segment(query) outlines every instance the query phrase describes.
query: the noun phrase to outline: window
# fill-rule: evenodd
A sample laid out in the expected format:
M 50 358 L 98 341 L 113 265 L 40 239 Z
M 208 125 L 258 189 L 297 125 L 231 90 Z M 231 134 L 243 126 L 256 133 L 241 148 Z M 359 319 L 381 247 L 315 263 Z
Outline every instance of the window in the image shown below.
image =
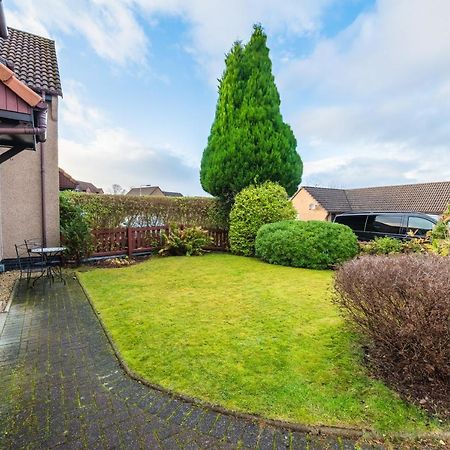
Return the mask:
M 385 234 L 399 234 L 402 223 L 402 218 L 400 215 L 396 216 L 392 215 L 374 215 L 369 217 L 367 223 L 366 231 L 368 231 Z
M 364 231 L 365 224 L 367 216 L 365 215 L 350 215 L 346 216 L 337 216 L 335 222 L 338 223 L 349 226 L 352 230 L 359 231 Z
M 423 236 L 429 231 L 433 229 L 434 225 L 434 223 L 427 219 L 420 217 L 415 217 L 413 216 L 408 218 L 408 232 L 411 232 L 415 234 L 415 236 Z

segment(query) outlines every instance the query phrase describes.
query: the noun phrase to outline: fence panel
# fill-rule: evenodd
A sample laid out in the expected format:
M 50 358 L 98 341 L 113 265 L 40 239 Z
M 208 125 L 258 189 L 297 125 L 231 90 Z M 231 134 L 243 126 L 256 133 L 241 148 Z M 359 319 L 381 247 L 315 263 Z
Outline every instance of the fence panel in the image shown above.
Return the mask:
M 133 237 L 132 242 L 132 253 L 139 252 L 147 251 L 151 251 L 162 247 L 163 243 L 163 234 L 167 233 L 168 227 L 166 226 L 154 226 L 152 227 L 142 227 L 130 228 Z
M 92 256 L 111 256 L 127 254 L 129 256 L 138 253 L 143 253 L 153 251 L 161 248 L 164 242 L 163 235 L 169 232 L 169 226 L 154 226 L 152 227 L 137 227 L 106 229 L 100 229 L 92 231 L 93 245 L 93 252 Z M 228 231 L 219 229 L 206 229 L 213 242 L 206 248 L 209 250 L 219 250 L 226 251 L 229 249 L 228 242 Z M 180 225 L 181 230 L 186 226 Z
M 115 228 L 113 229 L 104 229 L 94 230 L 92 234 L 93 240 L 93 256 L 105 256 L 122 254 L 127 251 L 128 246 L 127 239 L 127 228 Z
M 226 251 L 229 249 L 228 240 L 228 234 L 227 230 L 217 229 L 207 229 L 209 237 L 212 238 L 212 243 L 206 248 L 212 250 L 219 250 Z

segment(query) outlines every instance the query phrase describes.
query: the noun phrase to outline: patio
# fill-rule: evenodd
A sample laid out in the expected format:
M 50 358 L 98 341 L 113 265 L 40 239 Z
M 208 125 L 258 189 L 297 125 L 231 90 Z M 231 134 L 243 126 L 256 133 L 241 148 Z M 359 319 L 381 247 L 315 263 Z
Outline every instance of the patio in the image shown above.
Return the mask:
M 180 400 L 134 381 L 124 373 L 100 324 L 77 281 L 68 276 L 67 285 L 56 283 L 49 289 L 27 289 L 24 281 L 19 287 L 0 336 L 0 377 L 2 384 L 0 407 L 0 438 L 3 448 L 149 448 L 153 449 L 242 448 L 278 449 L 287 448 L 299 449 L 314 448 L 353 449 L 354 445 L 349 440 L 332 437 L 326 438 L 287 430 L 227 415 Z

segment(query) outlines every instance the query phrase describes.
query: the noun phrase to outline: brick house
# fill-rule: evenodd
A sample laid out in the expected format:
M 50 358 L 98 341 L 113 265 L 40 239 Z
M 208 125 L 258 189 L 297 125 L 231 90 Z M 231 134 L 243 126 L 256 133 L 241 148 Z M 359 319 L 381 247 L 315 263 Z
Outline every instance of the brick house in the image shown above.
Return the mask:
M 96 187 L 93 183 L 76 180 L 66 172 L 63 169 L 59 168 L 59 190 L 62 191 L 71 190 L 79 192 L 102 194 L 104 193 L 103 189 Z
M 126 193 L 126 195 L 135 196 L 155 196 L 176 197 L 184 197 L 181 193 L 176 192 L 164 191 L 158 186 L 143 186 L 141 187 L 131 188 L 129 192 Z
M 420 212 L 435 215 L 441 215 L 450 203 L 450 181 L 438 182 L 388 186 L 353 189 L 339 189 L 305 186 L 301 187 L 291 199 L 299 218 L 303 220 L 323 220 L 332 221 L 336 215 L 345 212 L 375 211 L 392 212 Z

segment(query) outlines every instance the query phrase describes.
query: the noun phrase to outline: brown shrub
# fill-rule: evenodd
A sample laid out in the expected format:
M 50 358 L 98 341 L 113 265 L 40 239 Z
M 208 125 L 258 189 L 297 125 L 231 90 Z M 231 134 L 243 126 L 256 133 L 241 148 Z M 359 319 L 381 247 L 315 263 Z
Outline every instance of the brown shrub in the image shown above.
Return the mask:
M 367 342 L 369 361 L 376 371 L 405 392 L 417 398 L 423 406 L 429 397 L 439 396 L 433 400 L 434 405 L 439 403 L 448 413 L 450 380 L 450 258 L 433 255 L 396 255 L 394 256 L 364 256 L 343 264 L 336 273 L 334 301 L 338 304 L 347 319 L 352 323 Z

